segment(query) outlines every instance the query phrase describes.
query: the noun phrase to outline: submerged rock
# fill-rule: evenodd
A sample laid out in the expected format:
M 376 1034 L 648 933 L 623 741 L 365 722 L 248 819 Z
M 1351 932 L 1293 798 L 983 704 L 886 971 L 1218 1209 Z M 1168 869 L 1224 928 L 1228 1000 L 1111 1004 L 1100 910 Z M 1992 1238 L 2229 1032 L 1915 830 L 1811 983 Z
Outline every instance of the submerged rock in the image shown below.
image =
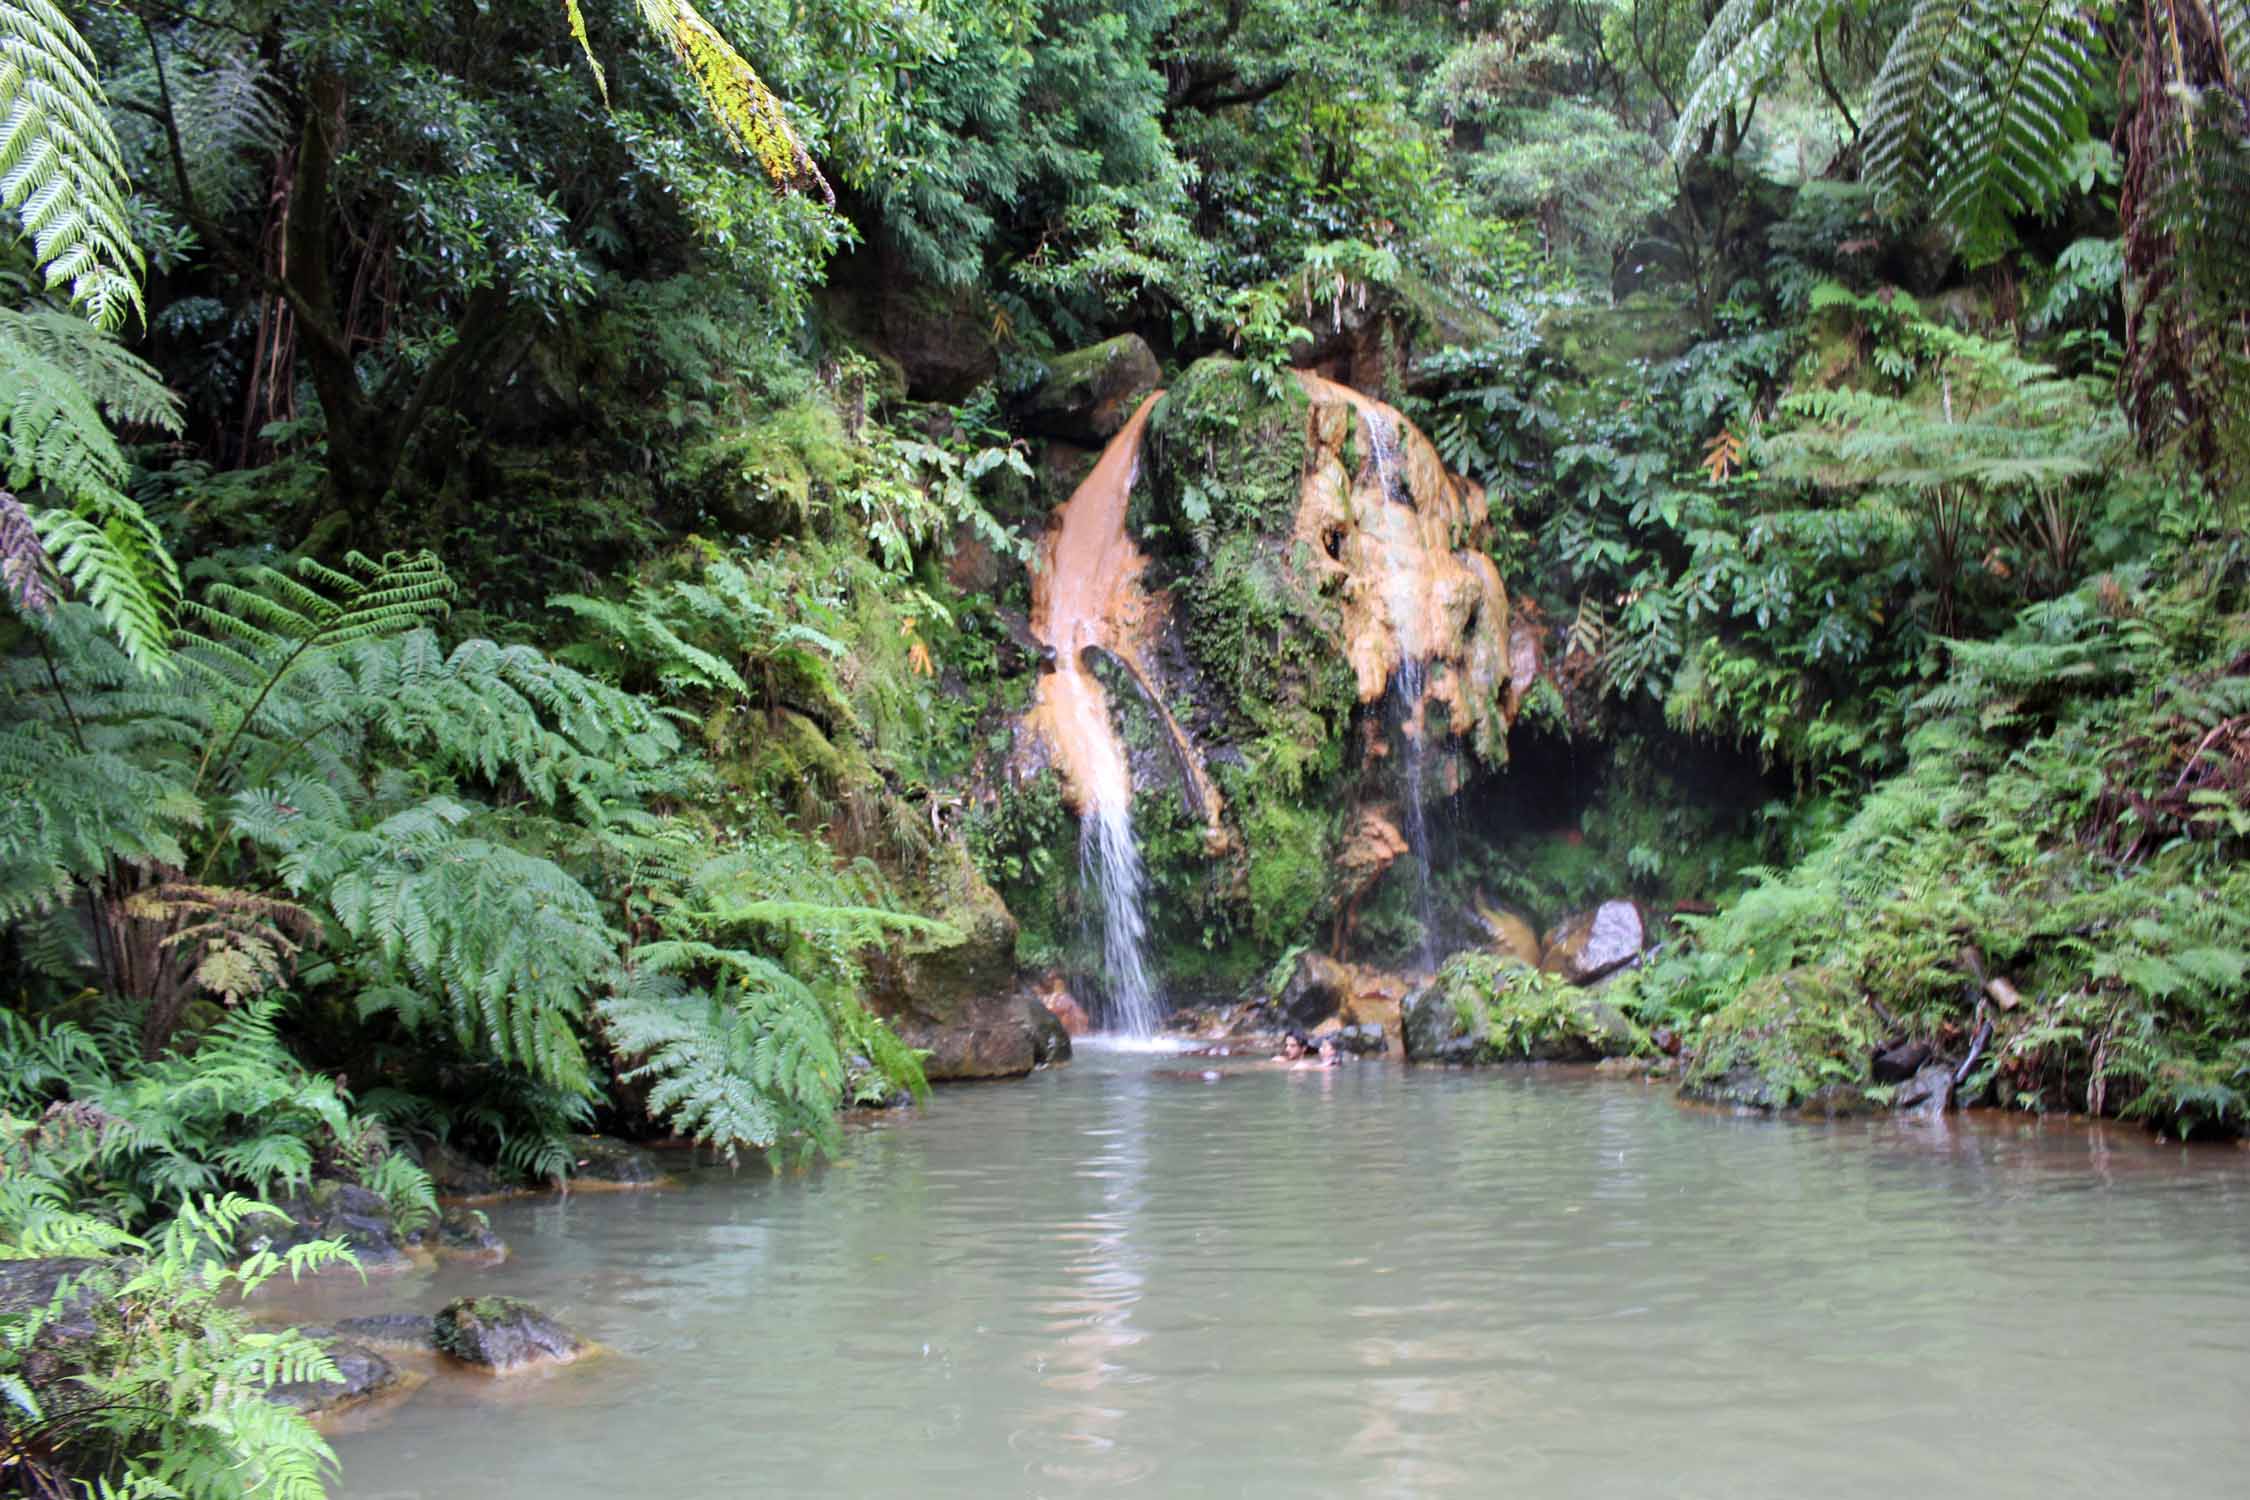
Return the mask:
M 1125 333 L 1091 346 L 1049 359 L 1044 378 L 1019 404 L 1019 426 L 1029 433 L 1095 447 L 1118 433 L 1144 396 L 1158 386 L 1161 375 L 1155 355 L 1137 334 Z
M 456 1362 L 496 1374 L 509 1374 L 539 1367 L 570 1362 L 592 1352 L 590 1343 L 531 1304 L 516 1298 L 498 1296 L 456 1300 L 439 1312 L 433 1325 L 436 1349 Z
M 337 1369 L 339 1378 L 332 1380 L 288 1382 L 268 1389 L 267 1399 L 310 1416 L 329 1414 L 388 1392 L 402 1384 L 404 1377 L 384 1356 L 360 1342 L 341 1336 L 339 1328 L 318 1325 L 301 1327 L 298 1332 L 325 1344 L 328 1356 Z
M 1652 943 L 1647 913 L 1637 902 L 1613 899 L 1592 910 L 1566 919 L 1546 936 L 1539 967 L 1576 984 L 1589 985 L 1637 963 Z
M 335 1326 L 336 1332 L 349 1340 L 366 1346 L 425 1351 L 435 1347 L 435 1318 L 426 1314 L 377 1314 L 340 1319 Z

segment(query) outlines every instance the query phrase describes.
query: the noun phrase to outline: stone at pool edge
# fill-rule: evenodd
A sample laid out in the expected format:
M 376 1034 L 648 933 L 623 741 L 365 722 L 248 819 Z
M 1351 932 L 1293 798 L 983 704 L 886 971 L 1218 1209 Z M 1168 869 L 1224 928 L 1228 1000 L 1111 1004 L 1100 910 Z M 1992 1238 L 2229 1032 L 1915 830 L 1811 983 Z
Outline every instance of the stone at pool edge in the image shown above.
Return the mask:
M 433 1336 L 436 1349 L 454 1362 L 499 1376 L 575 1361 L 593 1352 L 593 1345 L 528 1302 L 502 1295 L 458 1299 L 441 1310 L 434 1319 Z
M 456 1205 L 445 1209 L 437 1220 L 409 1237 L 412 1243 L 434 1250 L 441 1259 L 458 1260 L 495 1264 L 505 1260 L 510 1252 L 507 1244 L 491 1227 L 489 1216 L 474 1208 Z
M 380 1353 L 358 1340 L 344 1336 L 340 1328 L 323 1325 L 307 1325 L 296 1330 L 325 1344 L 327 1353 L 341 1377 L 337 1380 L 292 1382 L 271 1387 L 266 1394 L 268 1400 L 292 1408 L 307 1416 L 322 1416 L 390 1392 L 404 1383 L 405 1377 Z
M 663 1186 L 669 1181 L 653 1152 L 607 1136 L 578 1135 L 567 1138 L 572 1160 L 568 1186 L 578 1188 L 638 1190 Z
M 244 1220 L 237 1235 L 236 1251 L 244 1256 L 263 1249 L 279 1254 L 321 1238 L 343 1240 L 363 1271 L 400 1269 L 412 1263 L 390 1207 L 382 1195 L 361 1185 L 330 1179 L 316 1180 L 306 1192 L 273 1202 L 276 1213 L 259 1213 Z

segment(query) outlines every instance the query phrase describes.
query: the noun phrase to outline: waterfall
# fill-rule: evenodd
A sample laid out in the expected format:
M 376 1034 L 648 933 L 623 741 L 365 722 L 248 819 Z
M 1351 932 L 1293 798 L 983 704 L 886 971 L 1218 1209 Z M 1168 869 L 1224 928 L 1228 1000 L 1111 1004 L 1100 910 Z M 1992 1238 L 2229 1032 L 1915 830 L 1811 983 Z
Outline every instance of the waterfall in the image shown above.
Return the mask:
M 1109 1030 L 1138 1039 L 1153 1036 L 1162 1014 L 1148 970 L 1145 951 L 1144 868 L 1130 822 L 1129 805 L 1095 805 L 1082 817 L 1080 843 L 1081 881 L 1098 895 L 1100 901 L 1107 1002 L 1103 1015 Z
M 1140 1039 L 1153 1035 L 1162 1011 L 1146 958 L 1145 873 L 1131 824 L 1132 774 L 1101 683 L 1085 666 L 1087 648 L 1100 647 L 1130 663 L 1134 660 L 1128 622 L 1139 613 L 1138 575 L 1144 562 L 1124 529 L 1128 498 L 1137 474 L 1141 435 L 1155 397 L 1150 397 L 1111 441 L 1090 474 L 1059 511 L 1033 578 L 1032 632 L 1053 651 L 1052 669 L 1042 676 L 1032 722 L 1054 749 L 1072 807 L 1081 819 L 1081 880 L 1099 899 L 1106 1001 L 1101 1018 L 1108 1029 Z
M 1407 656 L 1402 658 L 1393 681 L 1402 759 L 1401 769 L 1403 832 L 1416 864 L 1417 914 L 1423 931 L 1418 956 L 1422 970 L 1436 969 L 1436 935 L 1432 875 L 1433 853 L 1427 818 L 1424 786 L 1427 761 L 1426 684 L 1426 663 L 1419 657 Z

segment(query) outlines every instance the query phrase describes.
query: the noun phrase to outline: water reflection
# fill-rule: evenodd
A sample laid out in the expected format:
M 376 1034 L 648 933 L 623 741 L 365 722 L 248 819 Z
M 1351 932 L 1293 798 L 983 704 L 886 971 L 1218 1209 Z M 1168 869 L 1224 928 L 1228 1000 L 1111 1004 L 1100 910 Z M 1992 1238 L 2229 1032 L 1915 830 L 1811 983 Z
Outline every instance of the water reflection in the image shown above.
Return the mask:
M 676 1193 L 500 1206 L 493 1217 L 517 1255 L 501 1269 L 452 1268 L 317 1294 L 307 1311 L 332 1316 L 499 1288 L 540 1301 L 615 1351 L 545 1382 L 434 1380 L 372 1432 L 339 1436 L 348 1497 L 612 1500 L 616 1493 L 971 1496 L 1206 1495 L 1895 1495 L 1903 1482 L 1982 1496 L 2232 1493 L 2250 1457 L 2236 1396 L 2250 1346 L 2243 1155 L 2156 1146 L 2130 1132 L 2010 1120 L 1793 1126 L 1678 1108 L 1654 1090 L 1548 1075 L 1470 1076 L 1367 1065 L 1301 1074 L 1227 1064 L 1217 1084 L 1160 1056 L 1095 1052 L 1023 1085 L 942 1092 L 926 1116 L 852 1139 L 847 1163 L 787 1177 L 714 1174 Z

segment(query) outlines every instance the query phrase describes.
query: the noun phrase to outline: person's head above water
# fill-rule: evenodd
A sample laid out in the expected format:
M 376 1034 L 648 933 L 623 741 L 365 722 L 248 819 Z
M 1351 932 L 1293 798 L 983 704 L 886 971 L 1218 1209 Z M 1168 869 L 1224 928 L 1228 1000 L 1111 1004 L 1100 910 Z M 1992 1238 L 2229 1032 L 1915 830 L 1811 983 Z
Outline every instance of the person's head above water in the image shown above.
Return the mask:
M 1334 1037 L 1322 1039 L 1319 1049 L 1319 1059 L 1324 1065 L 1335 1066 L 1340 1060 L 1340 1055 Z
M 1309 1046 L 1308 1040 L 1302 1032 L 1293 1029 L 1284 1034 L 1280 1055 L 1286 1060 L 1296 1060 L 1305 1056 Z

